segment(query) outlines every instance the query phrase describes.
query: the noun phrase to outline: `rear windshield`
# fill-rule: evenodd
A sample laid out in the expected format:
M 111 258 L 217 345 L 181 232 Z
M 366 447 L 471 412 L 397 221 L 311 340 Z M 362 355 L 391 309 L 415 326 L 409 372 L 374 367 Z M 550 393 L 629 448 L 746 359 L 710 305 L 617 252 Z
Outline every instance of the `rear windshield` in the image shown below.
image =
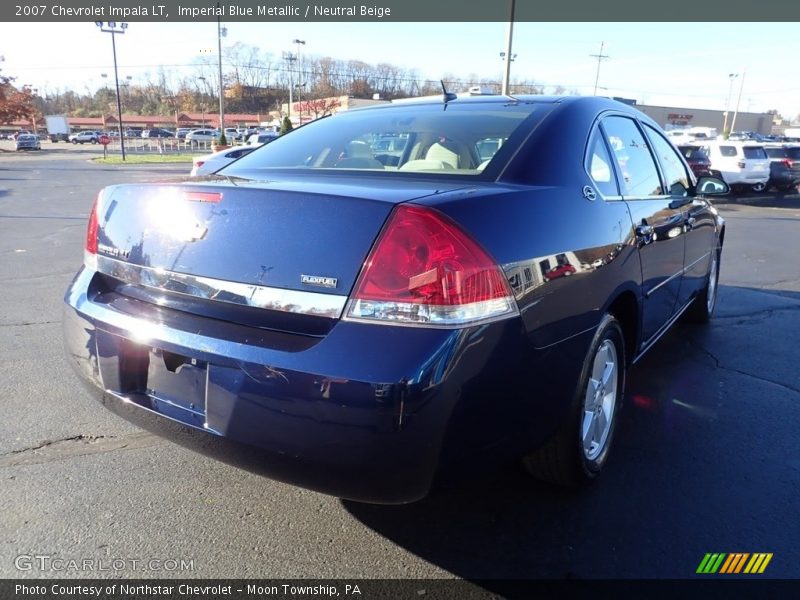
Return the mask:
M 764 148 L 759 146 L 745 146 L 743 149 L 745 159 L 766 159 L 767 155 Z
M 460 103 L 456 102 L 448 104 L 409 104 L 345 112 L 309 123 L 261 148 L 224 169 L 221 174 L 250 178 L 259 178 L 259 172 L 270 169 L 327 170 L 422 173 L 448 175 L 481 175 L 491 162 L 506 162 L 526 136 L 531 124 L 549 111 L 549 105 L 540 103 Z
M 695 160 L 699 161 L 708 159 L 708 155 L 706 151 L 702 148 L 693 146 L 682 146 L 678 148 L 687 160 Z
M 800 160 L 800 147 L 791 147 L 785 149 L 787 154 L 789 158 L 796 160 Z

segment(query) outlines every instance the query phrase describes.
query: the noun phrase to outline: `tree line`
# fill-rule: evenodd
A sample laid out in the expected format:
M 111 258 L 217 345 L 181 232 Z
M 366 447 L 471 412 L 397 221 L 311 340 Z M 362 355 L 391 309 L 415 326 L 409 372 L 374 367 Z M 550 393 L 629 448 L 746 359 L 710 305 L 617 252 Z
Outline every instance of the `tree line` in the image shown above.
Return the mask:
M 439 80 L 424 79 L 416 69 L 407 69 L 386 63 L 372 64 L 359 60 L 349 60 L 293 54 L 278 56 L 241 42 L 223 49 L 223 86 L 225 93 L 226 112 L 263 114 L 279 110 L 289 99 L 290 87 L 294 101 L 310 101 L 339 96 L 391 99 L 440 94 L 442 80 L 449 91 L 463 91 L 476 85 L 495 93 L 499 93 L 500 81 L 471 74 L 461 77 L 448 72 Z M 173 69 L 163 67 L 136 79 L 126 78 L 120 82 L 120 96 L 124 113 L 172 115 L 176 112 L 216 112 L 219 91 L 219 71 L 217 61 L 211 57 L 199 57 L 190 66 L 188 75 L 185 68 Z M 116 112 L 116 94 L 113 78 L 106 77 L 107 84 L 97 89 L 38 89 L 34 101 L 38 114 L 65 114 L 77 117 L 93 117 Z M 547 89 L 533 80 L 517 80 L 510 82 L 511 94 L 578 93 L 559 86 Z

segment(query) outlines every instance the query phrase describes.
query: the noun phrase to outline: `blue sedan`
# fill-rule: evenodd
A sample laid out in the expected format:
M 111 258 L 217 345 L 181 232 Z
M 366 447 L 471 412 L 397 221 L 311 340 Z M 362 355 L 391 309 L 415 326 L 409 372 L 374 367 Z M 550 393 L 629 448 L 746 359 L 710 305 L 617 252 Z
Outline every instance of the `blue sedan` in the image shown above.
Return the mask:
M 444 470 L 517 456 L 536 477 L 572 487 L 592 481 L 607 464 L 628 370 L 681 316 L 704 323 L 713 315 L 725 225 L 708 198 L 728 190 L 724 182 L 709 176 L 698 179 L 655 122 L 631 107 L 601 98 L 446 96 L 350 111 L 310 123 L 254 151 L 214 175 L 190 181 L 111 186 L 100 192 L 90 213 L 83 264 L 66 293 L 64 326 L 67 354 L 79 377 L 103 405 L 139 425 L 212 456 L 293 484 L 363 502 L 400 503 L 422 499 Z

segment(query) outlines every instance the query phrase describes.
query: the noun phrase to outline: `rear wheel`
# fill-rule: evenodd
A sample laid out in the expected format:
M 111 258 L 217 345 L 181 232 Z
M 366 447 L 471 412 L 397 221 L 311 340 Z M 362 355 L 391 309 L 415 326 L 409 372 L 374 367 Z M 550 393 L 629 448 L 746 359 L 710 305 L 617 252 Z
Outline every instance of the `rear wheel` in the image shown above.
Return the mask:
M 766 183 L 761 182 L 752 185 L 751 188 L 754 192 L 760 193 L 766 190 L 768 188 L 767 187 Z
M 696 297 L 685 314 L 686 318 L 690 321 L 700 323 L 709 323 L 716 305 L 718 286 L 720 254 L 720 250 L 717 249 L 712 252 L 712 258 L 705 287 Z
M 607 460 L 623 395 L 626 369 L 623 331 L 614 315 L 606 314 L 603 318 L 585 358 L 579 382 L 574 394 L 570 414 L 555 435 L 543 446 L 525 457 L 523 463 L 527 470 L 536 477 L 558 485 L 573 487 L 590 482 L 597 477 Z

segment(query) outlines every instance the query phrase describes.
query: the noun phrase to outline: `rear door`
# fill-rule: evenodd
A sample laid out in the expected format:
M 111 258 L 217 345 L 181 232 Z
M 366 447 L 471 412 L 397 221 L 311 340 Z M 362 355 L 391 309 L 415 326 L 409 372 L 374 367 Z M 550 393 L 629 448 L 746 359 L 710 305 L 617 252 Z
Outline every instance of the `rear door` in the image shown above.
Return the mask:
M 677 307 L 684 264 L 684 245 L 683 226 L 685 211 L 683 205 L 674 206 L 674 200 L 664 188 L 650 145 L 634 119 L 626 116 L 614 115 L 602 119 L 602 127 L 614 155 L 621 193 L 628 205 L 633 223 L 635 239 L 639 249 L 642 273 L 642 339 L 645 344 L 660 332 L 673 315 Z

